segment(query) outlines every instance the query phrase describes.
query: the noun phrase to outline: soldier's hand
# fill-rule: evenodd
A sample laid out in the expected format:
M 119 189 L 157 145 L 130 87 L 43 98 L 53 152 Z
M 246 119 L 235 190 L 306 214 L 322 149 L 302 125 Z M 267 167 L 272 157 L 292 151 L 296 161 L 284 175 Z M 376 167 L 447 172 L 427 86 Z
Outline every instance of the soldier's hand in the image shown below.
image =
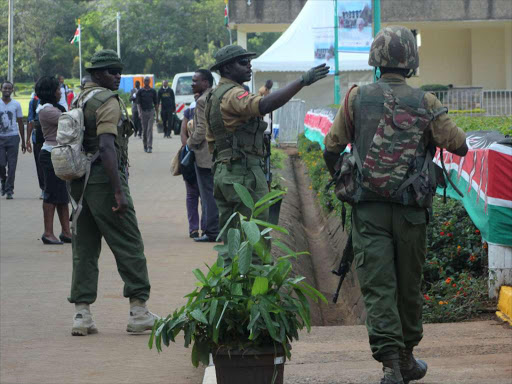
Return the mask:
M 117 205 L 116 207 L 112 207 L 113 212 L 117 213 L 121 218 L 127 210 L 128 208 L 128 202 L 124 193 L 122 191 L 114 194 Z
M 310 85 L 323 78 L 326 77 L 329 71 L 330 67 L 328 66 L 325 63 L 318 66 L 312 68 L 308 71 L 302 75 L 302 84 L 306 86 Z

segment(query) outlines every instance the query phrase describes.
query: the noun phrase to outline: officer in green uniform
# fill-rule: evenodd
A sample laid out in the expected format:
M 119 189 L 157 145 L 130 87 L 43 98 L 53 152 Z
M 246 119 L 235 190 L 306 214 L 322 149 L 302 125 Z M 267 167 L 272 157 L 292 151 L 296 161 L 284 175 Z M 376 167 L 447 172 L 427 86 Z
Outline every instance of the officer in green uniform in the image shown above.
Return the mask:
M 91 81 L 86 83 L 83 90 L 74 102 L 74 106 L 83 105 L 85 131 L 83 145 L 85 151 L 95 159 L 92 164 L 90 174 L 86 182 L 85 177 L 71 182 L 71 195 L 77 202 L 83 194 L 82 209 L 78 214 L 72 240 L 73 268 L 70 302 L 75 303 L 76 311 L 73 321 L 72 334 L 84 336 L 88 334 L 98 332 L 88 306 L 96 301 L 98 278 L 98 261 L 101 250 L 101 243 L 103 236 L 115 257 L 119 273 L 125 284 L 123 293 L 130 301 L 130 314 L 127 328 L 127 332 L 140 332 L 151 329 L 157 316 L 148 311 L 146 305 L 150 292 L 150 287 L 142 238 L 138 226 L 134 208 L 127 181 L 128 151 L 128 137 L 133 134 L 132 124 L 129 119 L 126 107 L 115 92 L 119 87 L 123 65 L 114 50 L 103 50 L 94 54 L 91 59 L 91 65 L 85 69 L 90 73 Z
M 218 85 L 210 94 L 207 100 L 205 111 L 207 123 L 207 131 L 206 138 L 214 158 L 214 195 L 219 211 L 219 228 L 223 228 L 231 215 L 237 211 L 247 216 L 251 212 L 241 201 L 232 184 L 237 183 L 246 186 L 255 202 L 270 191 L 263 171 L 264 145 L 263 138 L 267 124 L 261 119 L 264 115 L 281 107 L 303 88 L 325 77 L 329 69 L 325 64 L 312 68 L 298 79 L 264 98 L 250 93 L 243 88 L 243 83 L 250 80 L 252 73 L 250 61 L 256 55 L 237 45 L 230 45 L 220 49 L 215 55 L 216 62 L 210 69 L 220 71 L 221 78 Z M 268 209 L 258 217 L 266 221 L 268 217 Z
M 369 65 L 380 69 L 382 75 L 377 83 L 351 89 L 337 115 L 325 142 L 324 158 L 331 174 L 335 173 L 335 165 L 347 144 L 351 143 L 352 151 L 343 155 L 342 162 L 336 167 L 349 175 L 345 181 L 337 183 L 337 194 L 353 205 L 352 214 L 354 261 L 367 312 L 366 323 L 373 357 L 383 363 L 384 376 L 381 383 L 405 383 L 422 378 L 426 373 L 428 364 L 413 357 L 413 349 L 422 340 L 422 315 L 423 297 L 421 293 L 422 268 L 426 252 L 426 229 L 435 183 L 432 156 L 437 146 L 463 157 L 467 152 L 465 133 L 448 118 L 447 110 L 434 95 L 408 86 L 405 80 L 420 66 L 415 39 L 410 29 L 398 26 L 389 26 L 380 31 L 375 38 L 370 50 Z

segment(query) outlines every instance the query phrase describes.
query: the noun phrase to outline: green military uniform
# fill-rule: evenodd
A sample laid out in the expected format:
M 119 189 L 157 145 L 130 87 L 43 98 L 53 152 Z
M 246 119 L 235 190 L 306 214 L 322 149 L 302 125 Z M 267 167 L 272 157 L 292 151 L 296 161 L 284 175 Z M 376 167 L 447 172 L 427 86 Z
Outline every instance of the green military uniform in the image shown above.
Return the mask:
M 115 135 L 115 148 L 117 153 L 121 186 L 128 202 L 128 209 L 122 217 L 111 210 L 116 204 L 114 193 L 108 176 L 101 162 L 97 160 L 92 165 L 90 174 L 83 198 L 83 207 L 77 221 L 76 232 L 73 236 L 73 269 L 71 293 L 68 299 L 71 303 L 92 303 L 96 300 L 98 279 L 98 260 L 101 250 L 101 243 L 103 236 L 115 256 L 119 272 L 125 284 L 123 293 L 125 297 L 134 298 L 145 301 L 149 298 L 150 288 L 143 242 L 138 226 L 134 208 L 127 181 L 128 149 L 128 138 L 133 132 L 125 105 L 112 91 L 99 87 L 93 83 L 87 83 L 80 97 L 84 97 L 91 92 L 97 92 L 86 103 L 84 109 L 84 123 L 86 127 L 83 146 L 87 153 L 95 154 L 99 149 L 99 137 L 102 133 Z M 71 194 L 75 200 L 79 199 L 84 188 L 84 178 L 71 182 Z
M 226 78 L 222 77 L 218 85 L 209 95 L 206 106 L 207 131 L 206 136 L 210 150 L 213 154 L 215 162 L 214 169 L 214 195 L 219 211 L 219 228 L 222 229 L 232 214 L 237 211 L 246 216 L 250 216 L 250 210 L 244 205 L 234 189 L 233 184 L 238 183 L 246 187 L 255 202 L 268 193 L 269 189 L 263 169 L 264 150 L 263 135 L 267 125 L 263 120 L 259 108 L 259 103 L 262 97 L 249 93 L 239 84 Z M 230 56 L 231 60 L 236 57 L 253 56 L 254 54 L 244 51 L 236 56 Z M 267 222 L 268 214 L 268 208 L 258 218 Z M 216 69 L 222 62 L 215 64 L 211 69 Z M 233 48 L 242 48 L 230 45 L 227 49 Z
M 402 176 L 394 182 L 397 187 L 410 177 L 411 167 L 428 171 L 429 146 L 433 145 L 455 151 L 465 143 L 465 133 L 453 123 L 444 111 L 440 102 L 434 95 L 408 86 L 400 74 L 385 73 L 377 83 L 353 89 L 340 109 L 325 140 L 326 153 L 340 154 L 348 143 L 352 143 L 352 154 L 357 151 L 362 167 L 352 214 L 354 261 L 367 312 L 366 324 L 371 348 L 374 358 L 379 361 L 398 361 L 398 354 L 417 346 L 423 337 L 422 318 L 423 297 L 421 293 L 422 270 L 426 253 L 426 228 L 428 221 L 427 207 L 431 204 L 432 184 L 426 179 L 419 183 L 420 178 L 414 179 L 409 186 L 388 195 L 378 188 L 379 184 L 389 187 L 393 182 L 386 167 L 391 167 L 393 173 Z M 425 116 L 433 116 L 439 111 L 439 116 L 427 121 L 417 134 L 421 136 L 417 147 L 405 148 L 410 138 L 409 125 L 402 131 L 395 126 L 402 121 L 397 113 L 390 123 L 382 128 L 382 119 L 390 103 L 385 95 L 389 90 L 402 109 L 425 112 Z M 400 367 L 406 383 L 424 376 L 426 372 L 426 364 L 418 359 L 419 365 L 405 371 L 400 359 Z M 388 42 L 396 37 L 394 30 L 386 28 L 380 35 L 386 35 Z M 392 68 L 416 68 L 417 64 L 401 66 L 385 63 Z M 404 173 L 400 174 L 401 161 L 408 154 L 412 158 L 402 166 Z M 376 38 L 371 52 L 376 50 L 374 45 L 382 44 L 382 40 Z M 365 173 L 375 182 L 370 186 L 365 178 Z M 374 57 L 370 53 L 370 66 L 385 66 L 372 64 Z M 385 377 L 383 383 L 403 381 L 390 381 Z M 400 156 L 395 156 L 397 149 L 402 152 Z M 368 169 L 374 173 L 368 175 Z

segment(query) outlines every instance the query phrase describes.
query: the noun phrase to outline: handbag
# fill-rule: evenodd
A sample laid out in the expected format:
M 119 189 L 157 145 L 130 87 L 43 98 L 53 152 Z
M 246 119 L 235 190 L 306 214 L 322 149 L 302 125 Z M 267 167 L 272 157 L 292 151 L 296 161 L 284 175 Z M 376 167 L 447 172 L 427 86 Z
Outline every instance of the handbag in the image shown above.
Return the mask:
M 183 176 L 184 180 L 191 184 L 196 184 L 196 175 L 194 163 L 195 163 L 195 156 L 194 152 L 189 150 L 187 152 L 187 147 L 182 147 L 180 154 L 180 160 L 181 158 L 180 167 L 180 171 Z
M 181 150 L 182 152 L 183 147 L 178 150 L 178 151 L 171 161 L 171 165 L 170 170 L 173 176 L 177 176 L 181 175 L 180 162 Z
M 194 166 L 195 159 L 195 155 L 194 151 L 191 151 L 189 149 L 181 161 L 181 165 L 185 168 L 189 168 Z

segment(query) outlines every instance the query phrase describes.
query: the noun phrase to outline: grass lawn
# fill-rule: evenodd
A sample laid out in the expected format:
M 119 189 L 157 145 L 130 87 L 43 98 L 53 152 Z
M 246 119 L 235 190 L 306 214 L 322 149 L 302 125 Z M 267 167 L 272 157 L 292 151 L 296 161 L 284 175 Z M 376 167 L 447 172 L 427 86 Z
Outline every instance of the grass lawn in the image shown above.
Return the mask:
M 12 96 L 12 98 L 18 101 L 21 105 L 24 118 L 27 118 L 28 116 L 29 109 L 30 95 L 19 95 L 15 96 Z

